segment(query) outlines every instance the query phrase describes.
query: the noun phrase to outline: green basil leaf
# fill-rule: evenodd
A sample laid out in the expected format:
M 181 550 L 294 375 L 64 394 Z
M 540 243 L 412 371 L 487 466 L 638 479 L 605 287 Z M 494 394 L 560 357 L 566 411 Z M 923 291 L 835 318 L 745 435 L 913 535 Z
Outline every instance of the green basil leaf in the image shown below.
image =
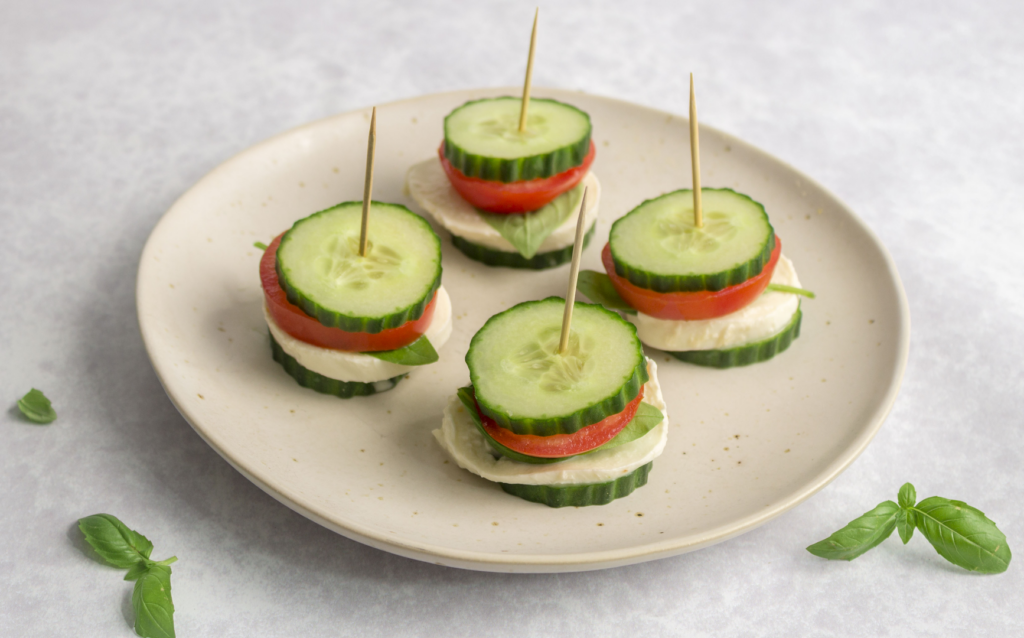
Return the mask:
M 1004 535 L 995 524 L 980 511 L 963 502 L 939 497 L 931 497 L 922 501 L 913 508 L 916 518 L 916 525 L 939 554 L 954 564 L 972 571 L 991 574 L 1004 572 L 1008 567 L 1012 556 Z
M 259 241 L 255 241 L 257 242 L 254 242 L 253 246 L 259 249 L 264 251 L 268 248 L 267 244 L 264 243 Z
M 769 283 L 766 289 L 770 291 L 789 293 L 798 295 L 814 299 L 816 296 L 813 292 L 801 288 L 778 284 Z
M 535 256 L 544 240 L 578 209 L 584 188 L 582 183 L 562 194 L 540 209 L 522 214 L 498 214 L 490 213 L 477 209 L 480 216 L 505 239 L 525 258 L 529 259 Z
M 79 519 L 79 528 L 83 533 L 86 540 L 107 563 L 113 566 L 123 568 L 131 568 L 140 562 L 148 562 L 154 546 L 146 537 L 130 529 L 115 517 L 108 514 L 98 514 Z
M 903 543 L 907 544 L 912 537 L 915 529 L 915 516 L 913 510 L 901 510 L 897 522 L 897 529 L 900 537 Z
M 17 405 L 22 414 L 32 422 L 44 424 L 50 423 L 56 419 L 57 415 L 53 408 L 49 399 L 39 390 L 33 388 L 18 401 Z
M 916 491 L 914 487 L 911 483 L 907 482 L 900 489 L 898 495 L 898 500 L 899 506 L 903 509 L 908 509 L 913 507 L 916 502 Z
M 421 337 L 405 347 L 388 351 L 368 352 L 364 353 L 376 358 L 393 363 L 408 366 L 419 366 L 436 362 L 440 357 L 426 336 Z
M 139 561 L 129 569 L 124 578 L 125 581 L 133 581 L 137 580 L 149 570 L 151 562 L 147 561 Z
M 132 604 L 135 614 L 135 630 L 138 635 L 147 638 L 174 638 L 175 634 L 173 622 L 174 607 L 171 596 L 171 586 L 170 582 L 171 568 L 165 566 L 151 565 L 135 584 L 132 597 Z
M 472 386 L 467 386 L 458 389 L 457 395 L 469 413 L 476 424 L 482 426 L 481 419 L 476 406 L 475 395 Z
M 881 543 L 894 531 L 900 508 L 894 501 L 885 501 L 825 539 L 806 548 L 810 553 L 823 558 L 834 560 L 853 560 Z
M 582 270 L 578 275 L 577 290 L 593 302 L 613 311 L 618 311 L 630 314 L 637 314 L 636 310 L 629 305 L 617 292 L 607 274 L 589 270 Z
M 613 448 L 636 440 L 647 434 L 664 420 L 664 416 L 660 410 L 651 404 L 641 401 L 634 417 L 625 428 L 609 441 L 591 452 Z

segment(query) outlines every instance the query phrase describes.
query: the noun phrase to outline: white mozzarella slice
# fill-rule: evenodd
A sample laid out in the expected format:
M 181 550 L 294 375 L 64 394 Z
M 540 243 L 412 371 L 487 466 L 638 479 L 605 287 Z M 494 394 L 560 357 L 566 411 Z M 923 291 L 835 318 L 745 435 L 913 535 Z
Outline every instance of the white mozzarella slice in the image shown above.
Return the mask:
M 366 354 L 318 347 L 294 338 L 279 327 L 264 306 L 265 319 L 274 338 L 284 351 L 305 368 L 329 378 L 342 381 L 371 383 L 386 380 L 415 370 L 420 366 L 406 366 L 384 361 Z M 438 290 L 434 313 L 425 335 L 436 350 L 440 349 L 449 338 L 452 330 L 452 317 L 450 297 L 442 285 Z
M 406 187 L 408 194 L 442 226 L 451 233 L 474 243 L 491 249 L 515 253 L 516 249 L 479 215 L 476 209 L 458 194 L 450 182 L 437 157 L 413 165 L 406 175 Z M 571 215 L 543 241 L 537 252 L 542 253 L 560 249 L 573 244 L 575 237 L 576 217 Z M 587 208 L 584 213 L 586 228 L 590 228 L 597 218 L 600 193 L 600 184 L 593 173 L 588 173 L 584 178 L 583 183 L 587 189 Z
M 666 351 L 721 350 L 758 342 L 778 334 L 788 325 L 799 306 L 799 298 L 796 294 L 768 291 L 759 296 L 757 300 L 736 312 L 718 318 L 703 320 L 665 320 L 640 313 L 626 316 L 636 327 L 639 338 L 645 344 Z M 781 254 L 771 279 L 771 283 L 796 287 L 800 286 L 793 264 L 787 257 Z
M 668 417 L 664 400 L 657 378 L 657 367 L 653 360 L 647 359 L 650 379 L 645 386 L 643 401 L 659 409 L 665 417 L 661 423 L 639 439 L 604 451 L 600 450 L 551 464 L 535 464 L 513 461 L 505 457 L 495 458 L 488 443 L 457 396 L 451 396 L 444 412 L 441 428 L 433 431 L 434 436 L 460 467 L 492 482 L 534 485 L 572 485 L 608 482 L 619 478 L 648 463 L 661 454 L 666 444 L 668 432 Z

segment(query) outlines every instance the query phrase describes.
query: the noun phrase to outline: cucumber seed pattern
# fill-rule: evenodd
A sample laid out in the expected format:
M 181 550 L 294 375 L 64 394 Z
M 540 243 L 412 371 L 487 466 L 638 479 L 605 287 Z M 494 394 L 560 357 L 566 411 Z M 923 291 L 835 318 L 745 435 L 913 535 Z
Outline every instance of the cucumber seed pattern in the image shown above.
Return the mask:
M 501 362 L 506 371 L 534 382 L 542 389 L 549 392 L 563 392 L 571 390 L 588 376 L 593 364 L 589 355 L 593 345 L 589 338 L 581 339 L 578 333 L 570 331 L 568 348 L 564 354 L 559 354 L 560 328 L 548 328 L 543 330 L 536 341 L 530 342 L 509 358 Z
M 315 259 L 315 272 L 337 288 L 348 288 L 354 290 L 362 290 L 368 287 L 372 281 L 379 280 L 400 267 L 402 259 L 399 253 L 389 247 L 375 245 L 372 240 L 368 240 L 365 257 L 359 256 L 359 238 L 357 234 L 334 235 L 324 244 L 322 254 Z
M 483 138 L 499 138 L 505 141 L 522 144 L 531 138 L 545 135 L 548 130 L 547 119 L 544 115 L 528 113 L 526 129 L 520 133 L 518 128 L 519 112 L 507 112 L 475 123 L 473 127 L 473 134 Z
M 659 229 L 663 235 L 661 246 L 673 253 L 687 252 L 703 254 L 715 251 L 724 243 L 736 236 L 738 230 L 725 212 L 704 212 L 704 226 L 698 228 L 693 225 L 693 210 L 674 211 L 659 220 Z

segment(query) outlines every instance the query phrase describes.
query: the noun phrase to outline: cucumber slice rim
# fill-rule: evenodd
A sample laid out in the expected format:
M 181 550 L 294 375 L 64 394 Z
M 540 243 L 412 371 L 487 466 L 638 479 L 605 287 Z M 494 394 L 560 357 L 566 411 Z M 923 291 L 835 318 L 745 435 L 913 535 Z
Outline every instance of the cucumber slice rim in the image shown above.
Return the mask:
M 362 200 L 349 200 L 317 212 L 298 220 L 282 235 L 275 261 L 275 266 L 281 288 L 285 291 L 288 301 L 325 326 L 337 328 L 350 332 L 378 333 L 384 330 L 399 327 L 422 316 L 433 295 L 441 285 L 442 267 L 442 254 L 440 238 L 426 220 L 401 204 L 371 200 L 371 208 L 377 206 L 390 208 L 405 213 L 429 232 L 423 236 L 433 239 L 436 256 L 436 265 L 434 277 L 418 300 L 406 306 L 378 316 L 364 316 L 351 314 L 327 307 L 307 296 L 292 282 L 282 264 L 282 254 L 286 248 L 291 232 L 302 223 L 315 217 L 331 214 L 341 209 L 356 206 L 362 207 Z
M 692 194 L 692 189 L 679 189 L 645 200 L 614 222 L 609 233 L 609 244 L 616 273 L 639 287 L 663 293 L 678 292 L 718 291 L 741 283 L 761 273 L 770 260 L 775 244 L 775 231 L 763 205 L 747 195 L 730 188 L 711 188 L 703 187 L 702 194 L 726 193 L 744 200 L 758 209 L 766 227 L 765 236 L 758 251 L 745 261 L 741 261 L 726 269 L 705 273 L 698 272 L 684 273 L 661 273 L 630 263 L 620 254 L 616 254 L 616 232 L 627 218 L 642 211 L 645 207 L 671 197 Z

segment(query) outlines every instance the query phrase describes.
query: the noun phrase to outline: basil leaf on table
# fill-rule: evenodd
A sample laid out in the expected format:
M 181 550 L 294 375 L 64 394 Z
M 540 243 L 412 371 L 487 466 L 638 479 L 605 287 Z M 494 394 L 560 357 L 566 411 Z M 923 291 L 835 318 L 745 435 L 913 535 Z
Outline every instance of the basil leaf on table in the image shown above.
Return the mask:
M 18 401 L 17 405 L 22 414 L 31 421 L 36 423 L 45 424 L 52 422 L 58 417 L 49 399 L 38 389 L 33 388 Z
M 925 499 L 913 508 L 918 528 L 939 554 L 951 563 L 972 571 L 991 574 L 1005 572 L 1012 557 L 1005 536 L 985 514 L 961 501 L 946 499 L 938 496 Z
M 175 634 L 173 622 L 174 607 L 172 602 L 170 581 L 171 571 L 169 567 L 153 564 L 140 577 L 135 584 L 132 596 L 132 604 L 135 614 L 135 630 L 138 635 L 147 638 L 174 638 Z
M 811 553 L 820 557 L 835 560 L 853 560 L 881 543 L 894 531 L 900 510 L 899 506 L 894 501 L 885 501 L 825 539 L 806 548 Z
M 107 563 L 113 566 L 127 569 L 135 567 L 139 562 L 146 564 L 153 549 L 152 543 L 144 536 L 130 529 L 114 516 L 107 514 L 97 514 L 80 519 L 78 525 L 86 540 Z
M 366 352 L 366 354 L 385 361 L 406 366 L 418 366 L 433 363 L 439 360 L 439 355 L 425 335 L 405 347 L 388 351 Z
M 589 270 L 582 270 L 578 275 L 577 290 L 593 302 L 598 304 L 609 310 L 623 312 L 629 314 L 637 314 L 636 310 L 629 305 L 619 294 L 614 287 L 610 278 L 607 274 Z
M 583 191 L 583 185 L 579 183 L 576 187 L 560 195 L 540 209 L 522 214 L 498 214 L 490 213 L 478 209 L 481 218 L 513 246 L 520 255 L 527 259 L 534 257 L 545 239 L 568 219 L 577 210 Z

